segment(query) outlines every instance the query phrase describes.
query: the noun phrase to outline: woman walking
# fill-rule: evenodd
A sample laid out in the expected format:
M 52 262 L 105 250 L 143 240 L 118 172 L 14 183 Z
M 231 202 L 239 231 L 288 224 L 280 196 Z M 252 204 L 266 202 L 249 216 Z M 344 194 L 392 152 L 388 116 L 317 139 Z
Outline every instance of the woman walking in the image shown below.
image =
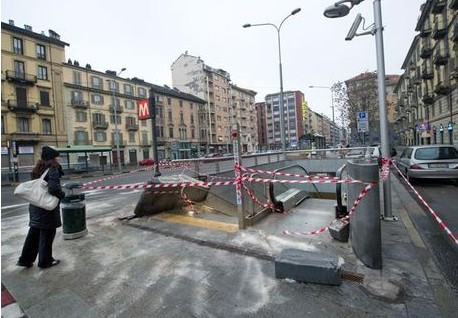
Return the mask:
M 30 203 L 29 208 L 30 223 L 29 221 L 29 231 L 24 244 L 22 253 L 16 265 L 28 268 L 32 266 L 38 254 L 38 267 L 43 268 L 47 268 L 59 264 L 61 260 L 53 259 L 52 246 L 56 232 L 56 228 L 62 226 L 60 212 L 60 204 L 53 210 L 49 211 L 31 204 Z M 44 179 L 48 182 L 48 192 L 62 200 L 66 195 L 61 189 L 60 179 L 63 174 L 63 170 L 59 163 L 59 153 L 54 149 L 46 146 L 42 148 L 41 158 L 33 169 L 31 175 L 32 179 L 37 179 L 49 168 L 48 172 Z

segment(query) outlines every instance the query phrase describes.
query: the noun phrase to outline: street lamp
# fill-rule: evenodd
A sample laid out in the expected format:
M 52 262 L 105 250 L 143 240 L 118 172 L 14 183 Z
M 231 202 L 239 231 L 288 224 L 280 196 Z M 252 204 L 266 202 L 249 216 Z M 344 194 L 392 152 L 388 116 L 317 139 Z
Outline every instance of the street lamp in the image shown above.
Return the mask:
M 113 80 L 109 80 L 111 88 L 112 94 L 112 100 L 113 98 L 112 105 L 114 114 L 115 132 L 115 142 L 117 154 L 118 169 L 121 174 L 122 172 L 122 166 L 120 152 L 120 136 L 118 128 L 117 108 L 115 96 L 115 90 L 116 86 L 115 83 L 116 83 L 114 78 Z M 119 76 L 122 72 L 126 70 L 126 68 L 122 68 L 119 73 L 115 73 L 115 77 Z
M 374 26 L 371 34 L 375 34 L 376 44 L 377 71 L 378 97 L 380 123 L 381 145 L 382 157 L 387 158 L 391 157 L 389 143 L 388 126 L 386 101 L 385 71 L 383 37 L 383 30 L 381 10 L 381 0 L 373 0 L 374 21 Z M 337 2 L 333 5 L 325 9 L 324 15 L 329 18 L 338 18 L 347 15 L 352 7 L 359 4 L 365 0 L 343 0 Z M 384 220 L 397 220 L 392 213 L 391 190 L 390 178 L 389 173 L 383 185 L 384 207 Z M 350 3 L 350 8 L 349 8 L 343 3 Z
M 283 82 L 282 71 L 281 52 L 281 48 L 280 31 L 283 24 L 289 17 L 296 14 L 301 11 L 301 8 L 296 8 L 287 16 L 286 16 L 278 26 L 272 23 L 250 24 L 244 24 L 242 28 L 246 28 L 258 26 L 271 26 L 275 28 L 277 32 L 278 44 L 279 65 L 280 87 L 280 97 L 279 95 L 280 102 L 279 106 L 280 114 L 280 122 L 281 144 L 283 153 L 286 149 L 285 131 L 284 124 L 284 113 L 283 90 Z
M 332 140 L 331 140 L 333 148 L 335 148 L 336 144 L 335 135 L 336 127 L 335 122 L 334 103 L 334 96 L 332 87 L 324 86 L 314 86 L 312 85 L 308 87 L 310 88 L 314 88 L 329 89 L 331 92 L 331 100 L 332 118 L 333 127 L 332 132 Z

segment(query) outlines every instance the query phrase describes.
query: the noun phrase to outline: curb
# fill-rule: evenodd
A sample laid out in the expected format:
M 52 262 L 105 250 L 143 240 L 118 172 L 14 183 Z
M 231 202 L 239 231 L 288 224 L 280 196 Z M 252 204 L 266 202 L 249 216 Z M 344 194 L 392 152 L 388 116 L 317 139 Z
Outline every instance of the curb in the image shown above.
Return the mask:
M 13 296 L 11 294 L 6 288 L 2 282 L 1 287 L 1 317 L 4 318 L 22 318 L 26 317 L 24 313 L 17 303 Z

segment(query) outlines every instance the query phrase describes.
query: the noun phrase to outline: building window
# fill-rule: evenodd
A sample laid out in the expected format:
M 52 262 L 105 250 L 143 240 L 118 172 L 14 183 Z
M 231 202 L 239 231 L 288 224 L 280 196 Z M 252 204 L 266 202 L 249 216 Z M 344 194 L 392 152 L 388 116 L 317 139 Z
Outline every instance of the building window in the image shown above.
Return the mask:
M 171 105 L 171 98 L 167 98 L 167 104 L 170 105 Z
M 48 77 L 47 68 L 43 66 L 38 66 L 38 71 L 37 78 L 43 80 L 48 80 Z
M 4 120 L 4 116 L 1 116 L 1 133 L 4 134 L 6 133 Z
M 94 104 L 99 105 L 103 105 L 104 103 L 104 99 L 102 95 L 98 94 L 92 94 L 91 97 L 91 102 Z
M 183 107 L 183 101 L 180 100 L 179 102 L 179 106 L 182 107 Z
M 129 132 L 129 142 L 135 142 L 135 137 L 136 133 L 134 132 Z
M 143 87 L 139 87 L 138 89 L 138 93 L 139 97 L 146 97 L 146 91 Z
M 143 145 L 147 145 L 149 144 L 148 137 L 148 132 L 142 132 L 142 143 Z
M 36 50 L 37 58 L 39 59 L 46 60 L 46 47 L 44 45 L 38 44 L 36 46 Z
M 173 127 L 169 127 L 169 138 L 174 138 L 174 137 L 173 134 L 174 136 L 173 131 Z
M 147 125 L 147 121 L 145 120 L 141 120 L 141 123 L 142 127 L 146 127 Z
M 194 139 L 195 139 L 195 129 L 191 129 L 191 138 Z
M 135 105 L 134 101 L 130 100 L 125 100 L 125 108 L 128 109 L 135 109 Z
M 81 85 L 81 73 L 76 71 L 74 71 L 73 74 L 73 84 L 77 85 Z
M 101 89 L 103 89 L 103 81 L 100 77 L 92 76 L 91 79 L 91 84 L 92 88 Z
M 121 117 L 120 115 L 116 115 L 115 117 L 114 113 L 113 115 L 110 115 L 110 123 L 113 124 L 118 124 L 118 125 L 122 123 L 121 121 Z M 115 123 L 115 119 L 116 117 L 116 122 Z
M 75 118 L 76 122 L 87 122 L 87 115 L 86 111 L 77 110 L 76 112 L 75 110 Z
M 25 117 L 19 117 L 17 118 L 18 132 L 23 133 L 29 133 L 30 131 L 30 119 Z
M 192 111 L 193 107 L 193 103 L 190 103 L 190 108 Z
M 103 124 L 105 122 L 105 118 L 104 114 L 98 113 L 94 113 L 93 115 L 93 119 L 94 123 L 99 124 Z
M 124 84 L 124 93 L 128 95 L 133 95 L 133 92 L 132 85 L 128 84 Z
M 172 112 L 173 111 L 169 110 L 168 115 L 168 119 L 171 123 L 173 121 Z
M 72 91 L 71 96 L 72 101 L 78 101 L 82 102 L 83 100 L 83 93 L 80 91 Z
M 24 62 L 20 61 L 14 61 L 14 64 L 15 76 L 19 78 L 25 78 L 25 66 Z
M 194 124 L 194 116 L 192 113 L 190 119 L 191 120 L 191 124 Z
M 106 141 L 107 137 L 106 139 L 106 132 L 95 132 L 94 135 L 95 141 L 99 142 L 103 142 Z
M 87 132 L 82 130 L 78 131 L 75 131 L 75 142 L 74 140 L 75 145 L 83 145 L 88 144 Z
M 42 133 L 47 135 L 52 134 L 51 125 L 51 119 L 42 119 Z
M 23 55 L 23 43 L 22 39 L 16 38 L 14 36 L 13 41 L 13 51 L 14 53 Z
M 40 105 L 43 106 L 50 106 L 50 102 L 49 93 L 48 91 L 40 91 Z

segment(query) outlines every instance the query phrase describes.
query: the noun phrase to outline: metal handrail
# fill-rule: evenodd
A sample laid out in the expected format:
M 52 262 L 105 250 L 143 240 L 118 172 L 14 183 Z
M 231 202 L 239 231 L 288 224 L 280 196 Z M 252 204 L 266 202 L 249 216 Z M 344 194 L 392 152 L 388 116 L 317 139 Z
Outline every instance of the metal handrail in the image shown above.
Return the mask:
M 348 214 L 342 203 L 342 183 L 337 183 L 336 186 L 336 195 L 337 205 L 337 209 L 336 213 L 338 214 L 338 217 Z M 345 163 L 344 165 L 339 168 L 336 173 L 336 177 L 338 177 L 340 181 L 342 179 L 342 175 L 347 166 Z
M 292 165 L 286 167 L 280 168 L 273 171 L 274 173 L 284 171 L 288 169 L 295 168 L 300 168 L 303 172 L 304 170 L 304 175 L 310 176 L 307 170 L 303 167 L 299 165 Z M 274 192 L 274 187 L 275 183 L 270 183 L 269 186 L 269 195 L 274 206 L 278 206 L 278 202 L 276 199 Z M 319 198 L 322 198 L 321 194 L 318 189 L 314 183 L 312 183 L 312 185 L 315 189 L 316 193 L 317 193 Z M 277 174 L 274 174 L 274 175 L 273 179 L 277 179 Z

